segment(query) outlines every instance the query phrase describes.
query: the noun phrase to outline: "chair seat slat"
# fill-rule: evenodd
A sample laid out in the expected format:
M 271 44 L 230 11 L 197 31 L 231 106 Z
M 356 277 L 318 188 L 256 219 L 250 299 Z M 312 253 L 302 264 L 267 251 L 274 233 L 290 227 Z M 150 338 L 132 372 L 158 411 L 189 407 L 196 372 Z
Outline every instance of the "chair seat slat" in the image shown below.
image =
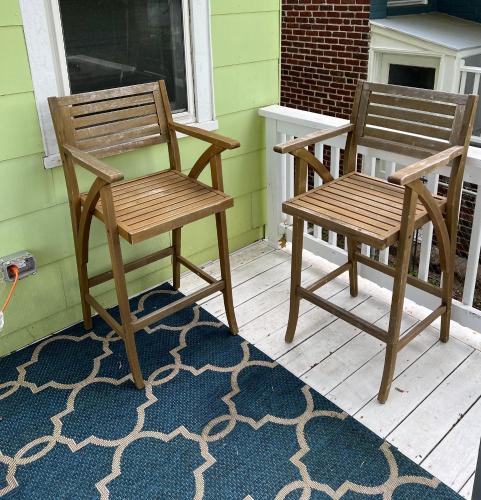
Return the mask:
M 177 218 L 192 214 L 192 218 L 196 221 L 197 213 L 215 213 L 224 207 L 232 206 L 232 198 L 183 174 L 173 171 L 166 170 L 149 176 L 120 183 L 113 186 L 112 190 L 115 213 L 120 234 L 129 242 L 136 242 L 144 240 L 144 235 L 156 232 L 160 234 L 166 231 L 166 227 L 175 227 Z M 94 214 L 103 221 L 103 211 L 102 202 L 98 201 Z M 82 204 L 86 198 L 86 193 L 81 196 Z
M 403 207 L 404 187 L 394 186 L 383 180 L 369 177 L 358 173 L 354 173 L 340 178 L 334 181 L 291 199 L 282 206 L 287 214 L 301 216 L 306 220 L 320 225 L 328 229 L 335 230 L 334 223 L 336 227 L 348 227 L 351 232 L 356 234 L 359 241 L 382 249 L 390 242 L 394 241 L 400 230 Z M 422 225 L 427 219 L 427 213 L 422 203 L 418 201 L 415 212 L 416 226 Z M 442 209 L 446 204 L 446 198 L 436 197 L 436 201 Z M 363 229 L 368 232 L 367 239 L 363 235 Z

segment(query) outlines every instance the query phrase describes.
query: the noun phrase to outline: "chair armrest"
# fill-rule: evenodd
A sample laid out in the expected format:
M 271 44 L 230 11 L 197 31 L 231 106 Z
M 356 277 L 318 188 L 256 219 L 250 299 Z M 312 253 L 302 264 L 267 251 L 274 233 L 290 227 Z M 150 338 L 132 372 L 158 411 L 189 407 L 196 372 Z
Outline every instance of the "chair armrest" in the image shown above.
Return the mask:
M 212 144 L 220 147 L 224 149 L 234 149 L 240 147 L 240 142 L 236 140 L 215 133 L 209 132 L 197 127 L 194 127 L 178 123 L 174 123 L 173 126 L 175 130 L 182 133 L 201 140 L 208 142 Z
M 72 160 L 88 170 L 99 178 L 108 183 L 111 183 L 123 180 L 124 177 L 122 173 L 108 165 L 89 153 L 81 150 L 73 146 L 65 145 L 63 147 L 67 155 L 71 156 Z
M 427 158 L 414 163 L 396 172 L 388 177 L 388 181 L 398 185 L 403 186 L 419 179 L 434 170 L 448 165 L 452 160 L 464 153 L 465 149 L 463 146 L 454 146 L 431 156 Z
M 274 151 L 282 154 L 291 152 L 305 147 L 352 131 L 354 128 L 354 124 L 348 124 L 338 127 L 315 132 L 300 138 L 294 139 L 285 143 L 275 146 Z

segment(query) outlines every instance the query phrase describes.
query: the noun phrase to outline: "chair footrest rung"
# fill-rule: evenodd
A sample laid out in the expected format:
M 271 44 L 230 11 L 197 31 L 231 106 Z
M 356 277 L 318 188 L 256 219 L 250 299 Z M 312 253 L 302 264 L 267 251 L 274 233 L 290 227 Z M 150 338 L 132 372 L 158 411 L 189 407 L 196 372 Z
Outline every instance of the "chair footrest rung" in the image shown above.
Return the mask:
M 185 267 L 210 284 L 213 284 L 217 282 L 217 280 L 202 269 L 194 264 L 192 262 L 181 256 L 177 256 L 177 260 Z
M 313 292 L 326 284 L 345 272 L 349 270 L 350 264 L 351 263 L 347 262 L 340 266 L 333 271 L 329 273 L 325 276 L 305 288 L 308 292 Z
M 385 274 L 393 278 L 395 274 L 395 270 L 387 265 L 359 253 L 356 253 L 355 257 L 358 262 L 374 269 Z M 426 281 L 424 281 L 412 275 L 408 274 L 407 279 L 408 284 L 414 287 L 431 294 L 439 298 L 443 297 L 442 296 L 442 290 L 438 287 L 437 287 Z
M 91 294 L 86 294 L 85 299 L 108 325 L 121 336 L 123 336 L 123 329 L 121 325 L 111 316 L 105 308 L 101 306 L 95 298 Z
M 446 306 L 442 305 L 436 309 L 425 318 L 415 325 L 405 334 L 400 338 L 398 346 L 398 350 L 400 350 L 406 346 L 410 342 L 421 333 L 435 320 L 439 317 L 446 312 Z
M 128 263 L 124 265 L 124 272 L 127 273 L 149 264 L 150 264 L 167 257 L 173 254 L 173 247 L 171 246 L 143 257 L 134 261 Z M 113 279 L 113 271 L 111 270 L 89 278 L 88 283 L 89 288 L 91 288 L 110 280 Z
M 353 325 L 368 333 L 382 341 L 387 342 L 388 335 L 385 331 L 369 322 L 338 306 L 322 298 L 305 288 L 299 287 L 298 292 L 301 297 L 320 307 L 328 312 Z
M 133 328 L 136 332 L 152 324 L 161 320 L 166 317 L 199 301 L 208 296 L 225 288 L 225 284 L 223 280 L 220 280 L 203 288 L 168 305 L 162 308 L 132 322 Z

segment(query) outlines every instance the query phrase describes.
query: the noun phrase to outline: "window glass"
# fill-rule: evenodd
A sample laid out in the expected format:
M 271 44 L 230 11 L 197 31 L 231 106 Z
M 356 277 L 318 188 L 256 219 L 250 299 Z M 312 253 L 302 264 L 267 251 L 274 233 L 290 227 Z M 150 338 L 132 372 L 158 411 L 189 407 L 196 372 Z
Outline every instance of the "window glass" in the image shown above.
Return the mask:
M 188 106 L 182 0 L 59 0 L 71 94 L 150 82 L 164 79 L 166 83 L 173 111 L 178 112 L 186 111 Z
M 388 83 L 390 84 L 428 89 L 433 90 L 435 83 L 435 75 L 436 71 L 435 68 L 412 66 L 397 64 L 390 64 L 389 69 L 389 78 Z

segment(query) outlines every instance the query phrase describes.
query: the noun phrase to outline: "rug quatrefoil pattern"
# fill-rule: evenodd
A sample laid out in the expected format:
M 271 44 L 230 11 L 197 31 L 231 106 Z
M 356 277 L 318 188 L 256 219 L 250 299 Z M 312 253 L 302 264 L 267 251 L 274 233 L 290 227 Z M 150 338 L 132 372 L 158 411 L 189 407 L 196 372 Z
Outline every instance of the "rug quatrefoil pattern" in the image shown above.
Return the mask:
M 99 318 L 95 318 L 93 330 L 86 332 L 80 324 L 0 360 L 0 496 L 25 499 L 33 498 L 252 499 L 306 500 L 337 499 L 453 499 L 459 496 L 240 337 L 231 335 L 225 325 L 195 304 L 138 334 L 137 343 L 146 386 L 142 391 L 135 389 L 131 380 L 122 341 Z M 180 297 L 168 284 L 131 300 L 131 307 L 138 318 Z

